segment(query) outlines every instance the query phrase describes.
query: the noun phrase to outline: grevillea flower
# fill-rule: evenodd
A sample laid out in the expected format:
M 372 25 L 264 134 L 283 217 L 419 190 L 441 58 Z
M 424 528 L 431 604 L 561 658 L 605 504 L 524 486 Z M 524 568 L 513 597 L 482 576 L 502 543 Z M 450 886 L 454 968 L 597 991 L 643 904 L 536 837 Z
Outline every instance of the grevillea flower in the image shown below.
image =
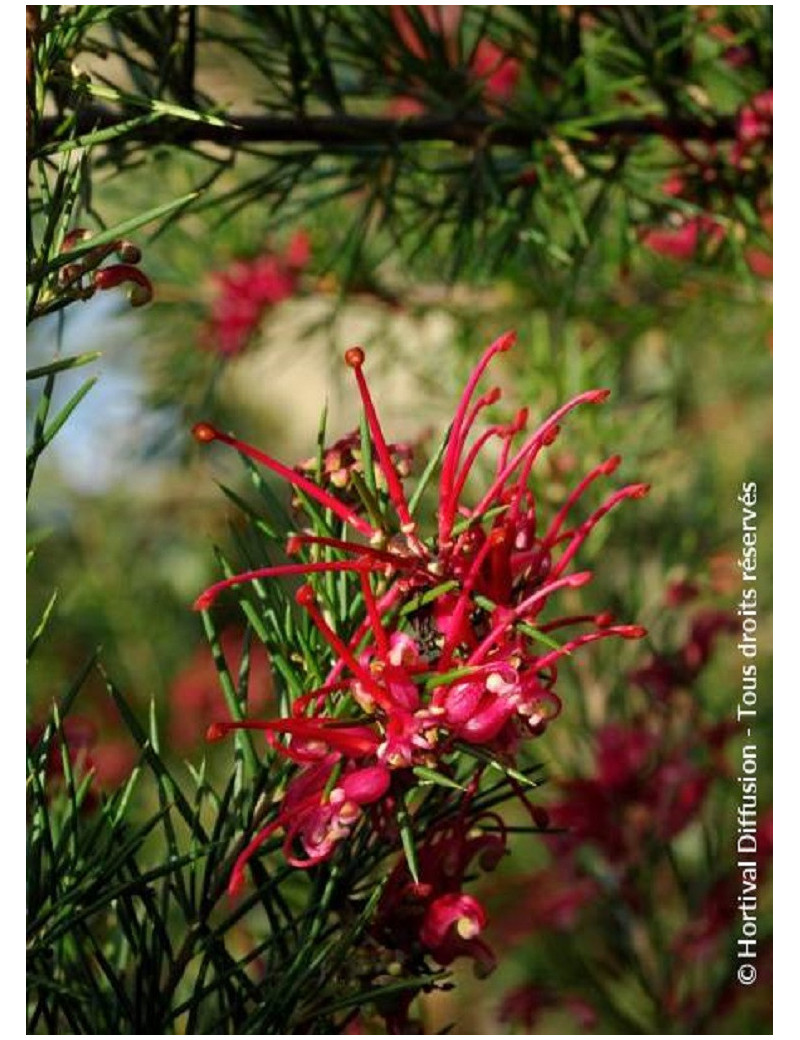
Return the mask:
M 254 853 L 280 828 L 285 830 L 283 849 L 287 862 L 296 867 L 308 868 L 329 857 L 338 842 L 348 836 L 361 815 L 362 807 L 378 800 L 386 793 L 389 785 L 389 771 L 379 766 L 355 767 L 351 764 L 344 772 L 341 768 L 341 754 L 334 753 L 307 767 L 294 778 L 287 791 L 277 818 L 259 832 L 242 852 L 234 865 L 229 884 L 230 894 L 236 894 L 244 885 L 244 868 Z
M 418 847 L 417 880 L 413 879 L 405 862 L 401 861 L 389 877 L 384 890 L 372 930 L 375 937 L 393 949 L 412 955 L 421 949 L 427 950 L 436 962 L 446 967 L 459 956 L 472 958 L 477 974 L 486 975 L 494 968 L 495 961 L 491 950 L 480 936 L 489 921 L 486 910 L 478 900 L 463 891 L 468 871 L 478 865 L 484 870 L 493 870 L 506 853 L 506 841 L 502 820 L 491 814 L 478 818 L 468 812 L 468 795 L 461 811 L 448 825 L 435 829 Z M 491 834 L 481 830 L 480 823 L 492 824 L 497 830 Z
M 753 97 L 740 111 L 737 118 L 736 141 L 732 153 L 732 159 L 735 165 L 740 165 L 749 157 L 762 153 L 771 147 L 773 132 L 773 90 L 769 89 Z
M 639 239 L 645 247 L 656 253 L 681 261 L 689 260 L 704 252 L 712 252 L 724 241 L 734 225 L 723 216 L 740 192 L 742 178 L 757 179 L 757 208 L 764 231 L 771 237 L 772 215 L 769 190 L 772 156 L 773 93 L 771 89 L 754 96 L 737 113 L 735 139 L 728 144 L 716 141 L 687 142 L 665 127 L 664 136 L 682 157 L 683 165 L 672 172 L 661 188 L 666 197 L 688 203 L 697 211 L 689 217 L 684 210 L 672 209 L 664 226 L 639 229 Z M 759 246 L 747 246 L 745 258 L 753 273 L 768 279 L 772 274 L 770 253 Z M 747 190 L 754 194 L 752 183 Z
M 590 844 L 599 848 L 608 862 L 618 865 L 636 860 L 642 840 L 648 839 L 666 842 L 684 830 L 695 818 L 716 772 L 710 763 L 696 760 L 681 746 L 665 752 L 660 734 L 647 726 L 645 718 L 628 725 L 608 724 L 596 734 L 597 755 L 595 773 L 591 778 L 569 779 L 561 782 L 562 800 L 548 807 L 551 824 L 567 833 L 558 839 L 560 848 L 573 848 L 580 844 Z
M 690 621 L 688 634 L 684 645 L 675 652 L 653 654 L 648 661 L 633 672 L 630 677 L 632 681 L 646 690 L 655 701 L 666 702 L 679 690 L 689 687 L 697 678 L 709 661 L 716 639 L 723 633 L 735 633 L 740 625 L 737 618 L 732 612 L 709 608 L 698 611 Z
M 294 295 L 298 289 L 299 275 L 309 262 L 310 244 L 307 234 L 301 231 L 292 238 L 284 254 L 266 253 L 249 260 L 238 260 L 222 271 L 215 272 L 212 276 L 214 291 L 210 317 L 203 334 L 204 341 L 208 348 L 225 357 L 237 356 L 245 349 L 269 309 Z
M 286 859 L 298 868 L 320 863 L 362 825 L 396 841 L 395 807 L 426 772 L 447 780 L 457 774 L 462 754 L 475 754 L 468 787 L 461 787 L 460 823 L 440 827 L 418 850 L 417 874 L 403 861 L 387 885 L 379 917 L 407 936 L 407 947 L 425 950 L 442 965 L 466 954 L 488 969 L 492 955 L 480 937 L 486 921 L 484 909 L 463 888 L 467 863 L 476 858 L 485 868 L 504 852 L 504 839 L 484 833 L 467 809 L 489 763 L 495 759 L 512 768 L 519 745 L 541 735 L 562 709 L 556 687 L 560 662 L 580 647 L 607 637 L 640 638 L 645 631 L 637 625 L 617 624 L 607 612 L 541 616 L 563 590 L 581 588 L 593 575 L 572 568 L 581 546 L 602 519 L 624 501 L 644 496 L 648 485 L 628 484 L 611 491 L 594 509 L 580 508 L 589 488 L 615 474 L 621 460 L 614 454 L 580 478 L 553 515 L 545 519 L 529 485 L 533 466 L 558 436 L 561 421 L 575 408 L 603 403 L 609 392 L 595 389 L 578 395 L 528 432 L 528 410 L 519 411 L 509 422 L 479 425 L 501 394 L 496 387 L 480 394 L 478 385 L 492 360 L 512 347 L 516 337 L 509 332 L 489 346 L 474 369 L 456 409 L 441 457 L 434 522 L 420 520 L 417 499 L 406 494 L 404 456 L 385 436 L 364 372 L 365 356 L 359 347 L 345 352 L 363 408 L 370 444 L 335 446 L 334 474 L 369 456 L 381 479 L 345 481 L 344 495 L 330 478 L 324 451 L 321 466 L 292 467 L 204 422 L 193 428 L 197 441 L 226 444 L 276 475 L 335 519 L 325 532 L 298 530 L 287 539 L 288 562 L 240 573 L 210 586 L 197 600 L 196 609 L 209 610 L 222 592 L 254 581 L 298 577 L 305 580 L 294 597 L 329 650 L 329 667 L 323 682 L 294 700 L 290 718 L 215 722 L 207 734 L 214 740 L 239 727 L 262 731 L 275 751 L 298 768 L 266 824 L 253 835 L 236 862 L 230 889 L 239 890 L 248 860 L 279 830 Z M 360 610 L 343 634 L 325 609 L 316 582 L 329 573 L 343 575 Z M 516 779 L 509 783 L 539 830 L 543 816 Z M 496 454 L 482 493 L 472 488 L 480 463 L 493 446 Z
M 725 230 L 719 222 L 706 215 L 690 218 L 676 217 L 676 226 L 668 228 L 657 228 L 645 230 L 640 237 L 641 243 L 652 251 L 676 260 L 688 260 L 694 258 L 703 244 L 707 243 L 713 247 L 721 242 L 725 236 Z
M 493 926 L 508 946 L 536 936 L 548 951 L 567 948 L 579 971 L 560 978 L 560 989 L 528 984 L 510 990 L 502 1004 L 501 1016 L 532 1031 L 548 1027 L 537 1020 L 548 1009 L 580 1012 L 569 996 L 596 998 L 597 988 L 585 982 L 609 967 L 618 981 L 628 972 L 639 978 L 640 959 L 656 954 L 665 969 L 652 974 L 654 1002 L 688 1033 L 708 1011 L 707 978 L 735 946 L 742 919 L 742 865 L 721 860 L 712 841 L 705 849 L 704 836 L 713 832 L 714 798 L 741 773 L 741 756 L 727 746 L 742 727 L 728 717 L 719 722 L 705 717 L 701 690 L 691 688 L 711 658 L 718 637 L 727 630 L 733 615 L 705 607 L 692 610 L 675 654 L 660 656 L 670 700 L 644 697 L 633 688 L 625 699 L 625 720 L 606 721 L 591 735 L 595 758 L 588 774 L 577 779 L 570 768 L 565 779 L 552 784 L 557 796 L 547 809 L 553 829 L 541 838 L 550 855 L 548 865 L 530 873 L 505 874 L 492 893 Z M 768 814 L 762 821 L 750 820 L 750 851 L 746 854 L 763 886 L 771 848 Z M 667 606 L 682 608 L 696 600 L 704 583 L 684 579 L 666 589 Z M 637 700 L 645 710 L 630 712 Z M 594 1031 L 590 1020 L 580 1031 Z

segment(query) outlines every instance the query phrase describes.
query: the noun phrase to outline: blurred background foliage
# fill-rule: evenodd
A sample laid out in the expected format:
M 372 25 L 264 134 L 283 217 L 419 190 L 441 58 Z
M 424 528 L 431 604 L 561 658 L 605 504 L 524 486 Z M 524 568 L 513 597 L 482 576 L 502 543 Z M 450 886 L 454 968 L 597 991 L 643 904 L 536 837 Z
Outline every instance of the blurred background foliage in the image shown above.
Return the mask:
M 29 668 L 29 716 L 34 727 L 95 650 L 137 713 L 155 712 L 165 761 L 225 768 L 203 745 L 206 725 L 227 712 L 193 598 L 220 574 L 213 547 L 232 553 L 247 524 L 217 482 L 248 492 L 238 461 L 200 453 L 188 434 L 193 421 L 210 420 L 293 464 L 314 454 L 319 414 L 327 403 L 330 441 L 355 427 L 357 412 L 340 357 L 355 342 L 365 347 L 385 426 L 393 440 L 411 440 L 421 469 L 481 348 L 505 328 L 517 328 L 521 345 L 503 363 L 504 413 L 527 403 L 535 418 L 584 388 L 610 387 L 609 405 L 573 416 L 534 477 L 541 502 L 560 503 L 577 476 L 612 452 L 623 456 L 622 479 L 651 483 L 650 498 L 592 535 L 583 558 L 597 580 L 575 603 L 647 625 L 650 645 L 600 645 L 562 671 L 563 715 L 542 744 L 554 812 L 569 799 L 560 785 L 581 775 L 617 794 L 608 819 L 639 834 L 637 856 L 591 840 L 576 850 L 520 834 L 512 857 L 486 884 L 499 970 L 487 981 L 459 980 L 471 996 L 436 993 L 421 1010 L 426 1030 L 564 1032 L 771 1031 L 768 983 L 731 993 L 735 898 L 711 910 L 732 865 L 740 735 L 723 731 L 735 714 L 742 662 L 736 647 L 742 480 L 759 483 L 759 806 L 769 806 L 771 391 L 771 6 L 104 6 L 29 8 L 29 368 L 81 355 L 87 363 L 28 381 L 32 441 L 44 397 L 54 413 L 96 380 L 35 466 L 30 499 L 29 617 L 32 632 L 57 588 L 56 605 Z M 97 785 L 110 793 L 127 779 L 139 755 L 99 671 L 88 673 L 72 710 L 88 729 Z M 147 307 L 130 309 L 121 289 L 70 271 L 69 230 L 79 227 L 135 241 L 154 294 Z M 633 775 L 681 785 L 687 761 L 707 780 L 682 819 L 665 822 L 649 793 L 610 775 L 600 753 L 616 739 Z M 219 620 L 232 673 L 241 652 L 243 618 L 234 603 Z M 252 666 L 253 709 L 275 710 L 267 661 Z M 759 937 L 766 966 L 769 926 L 765 912 Z M 689 924 L 708 917 L 707 933 L 688 937 Z M 653 744 L 630 746 L 632 732 L 651 734 Z

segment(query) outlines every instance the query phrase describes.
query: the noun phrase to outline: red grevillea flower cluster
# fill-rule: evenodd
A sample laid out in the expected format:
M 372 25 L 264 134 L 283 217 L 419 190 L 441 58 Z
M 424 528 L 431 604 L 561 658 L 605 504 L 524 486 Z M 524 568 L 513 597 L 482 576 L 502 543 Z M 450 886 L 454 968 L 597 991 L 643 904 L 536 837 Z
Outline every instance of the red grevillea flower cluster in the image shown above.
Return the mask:
M 743 179 L 756 180 L 757 205 L 763 228 L 769 236 L 772 232 L 772 211 L 767 189 L 772 160 L 773 93 L 771 89 L 755 96 L 738 111 L 734 142 L 702 142 L 691 144 L 671 134 L 664 134 L 683 159 L 683 165 L 672 173 L 663 186 L 664 195 L 703 210 L 690 216 L 676 210 L 670 213 L 667 226 L 641 229 L 640 241 L 653 252 L 681 261 L 692 259 L 705 247 L 713 251 L 727 236 L 729 224 L 715 217 L 713 198 L 725 202 L 734 197 Z M 750 247 L 744 252 L 747 262 L 754 274 L 767 279 L 772 276 L 771 255 L 763 249 Z
M 733 741 L 742 728 L 732 719 L 716 720 L 706 715 L 697 682 L 713 660 L 718 641 L 739 631 L 736 614 L 707 606 L 694 607 L 686 617 L 683 609 L 699 597 L 701 584 L 683 579 L 667 587 L 664 606 L 685 632 L 674 651 L 655 654 L 628 678 L 646 694 L 629 693 L 625 719 L 608 719 L 592 733 L 593 763 L 587 775 L 577 777 L 577 762 L 569 777 L 552 785 L 557 794 L 546 810 L 553 830 L 542 838 L 551 855 L 548 865 L 529 874 L 504 878 L 494 925 L 508 945 L 536 937 L 551 952 L 561 943 L 589 953 L 606 946 L 610 929 L 623 930 L 612 972 L 619 979 L 644 949 L 667 951 L 653 994 L 660 1007 L 667 1008 L 670 1020 L 690 1031 L 698 1013 L 709 1013 L 707 978 L 735 947 L 736 919 L 741 927 L 742 866 L 721 861 L 711 845 L 704 856 L 696 854 L 715 802 L 727 786 L 740 781 Z M 544 991 L 533 982 L 508 992 L 501 1014 L 531 1029 L 538 1016 L 551 1007 L 575 1013 L 569 979 L 561 979 L 567 989 Z M 748 856 L 761 879 L 768 869 L 771 853 L 771 812 L 754 814 L 747 819 Z M 733 973 L 715 999 L 737 1000 L 744 990 Z M 627 714 L 637 698 L 644 706 L 632 715 Z M 577 995 L 594 1000 L 595 986 Z M 583 969 L 576 984 L 586 981 Z
M 580 479 L 555 514 L 544 522 L 529 483 L 535 461 L 557 438 L 562 420 L 577 407 L 605 402 L 608 390 L 582 392 L 530 431 L 526 408 L 506 423 L 480 423 L 501 395 L 496 387 L 479 394 L 478 385 L 492 359 L 511 348 L 516 336 L 509 332 L 492 343 L 480 358 L 458 403 L 441 459 L 434 531 L 421 528 L 381 425 L 364 373 L 364 351 L 352 347 L 345 356 L 360 395 L 370 439 L 369 451 L 383 478 L 385 510 L 361 510 L 301 472 L 203 422 L 193 428 L 198 442 L 222 442 L 270 470 L 342 522 L 342 538 L 303 530 L 290 536 L 286 549 L 291 562 L 242 573 L 211 586 L 196 601 L 196 609 L 209 609 L 222 591 L 251 581 L 299 575 L 306 579 L 295 597 L 330 650 L 332 664 L 323 683 L 293 702 L 292 718 L 217 722 L 207 734 L 214 740 L 239 727 L 263 731 L 276 751 L 298 767 L 273 817 L 252 839 L 234 865 L 229 889 L 240 890 L 248 861 L 271 836 L 282 831 L 284 855 L 296 867 L 309 867 L 326 859 L 363 823 L 388 836 L 397 808 L 423 769 L 449 778 L 463 749 L 477 749 L 477 768 L 463 793 L 459 822 L 426 837 L 415 873 L 403 864 L 383 898 L 382 917 L 413 920 L 415 938 L 444 965 L 461 951 L 485 960 L 485 949 L 475 941 L 485 923 L 485 910 L 461 888 L 468 860 L 494 863 L 505 842 L 496 834 L 488 842 L 473 834 L 476 814 L 470 808 L 486 762 L 497 760 L 512 768 L 519 745 L 541 735 L 562 708 L 556 689 L 559 663 L 579 647 L 611 636 L 635 640 L 645 633 L 638 625 L 616 624 L 610 614 L 575 614 L 544 620 L 541 615 L 561 590 L 580 588 L 592 579 L 591 571 L 573 569 L 577 552 L 599 522 L 620 503 L 646 495 L 647 484 L 629 484 L 612 491 L 593 512 L 579 507 L 586 491 L 615 472 L 621 459 L 612 455 Z M 348 573 L 361 596 L 362 620 L 345 635 L 334 628 L 311 583 L 317 574 Z M 480 459 L 491 446 L 497 449 L 489 482 L 476 501 L 467 502 L 467 484 Z M 543 817 L 517 784 L 515 789 L 539 828 Z
M 310 242 L 306 233 L 301 231 L 294 235 L 283 254 L 266 253 L 249 260 L 237 260 L 226 269 L 213 274 L 214 292 L 210 318 L 203 335 L 207 347 L 225 357 L 237 356 L 245 349 L 268 310 L 296 294 L 300 272 L 309 264 Z

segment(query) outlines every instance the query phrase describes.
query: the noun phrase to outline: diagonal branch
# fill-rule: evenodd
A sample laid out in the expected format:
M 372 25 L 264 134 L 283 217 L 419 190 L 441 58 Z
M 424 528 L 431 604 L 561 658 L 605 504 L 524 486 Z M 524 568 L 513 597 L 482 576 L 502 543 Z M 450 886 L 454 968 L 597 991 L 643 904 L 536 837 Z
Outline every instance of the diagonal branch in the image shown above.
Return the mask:
M 497 119 L 489 115 L 478 113 L 462 115 L 428 115 L 404 119 L 347 115 L 286 117 L 265 115 L 229 115 L 224 125 L 190 121 L 161 120 L 127 127 L 120 136 L 129 141 L 185 144 L 204 142 L 234 147 L 247 143 L 310 143 L 323 147 L 378 145 L 434 141 L 471 146 L 500 145 L 524 150 L 534 142 L 564 135 L 558 126 Z M 714 141 L 735 137 L 736 121 L 735 115 L 720 115 L 710 122 L 691 117 L 665 119 L 654 117 L 601 120 L 581 126 L 581 147 L 591 149 L 605 146 L 611 140 L 657 135 L 677 138 Z M 128 115 L 104 106 L 90 106 L 77 113 L 73 125 L 77 136 L 113 128 L 129 120 Z M 64 119 L 49 116 L 40 124 L 39 146 L 50 143 Z

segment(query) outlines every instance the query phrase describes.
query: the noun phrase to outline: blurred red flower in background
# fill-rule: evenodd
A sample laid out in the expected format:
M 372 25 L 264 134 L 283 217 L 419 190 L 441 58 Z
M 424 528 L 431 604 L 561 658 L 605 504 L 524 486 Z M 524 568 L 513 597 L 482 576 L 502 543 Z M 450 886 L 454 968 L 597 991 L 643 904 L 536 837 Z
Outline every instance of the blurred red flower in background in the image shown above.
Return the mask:
M 773 93 L 771 89 L 752 97 L 737 113 L 733 143 L 723 143 L 716 140 L 689 142 L 665 131 L 664 137 L 680 154 L 685 163 L 672 172 L 662 186 L 663 194 L 703 211 L 691 215 L 677 208 L 668 215 L 668 226 L 641 228 L 639 234 L 640 242 L 653 252 L 681 261 L 690 260 L 706 249 L 713 251 L 727 238 L 733 225 L 732 221 L 715 214 L 716 205 L 736 196 L 737 184 L 742 178 L 758 175 L 766 181 L 772 166 Z M 748 246 L 744 251 L 745 261 L 756 276 L 767 279 L 773 275 L 771 254 L 759 246 Z M 767 190 L 759 190 L 757 206 L 763 229 L 770 238 L 772 234 L 772 209 Z
M 194 750 L 203 742 L 209 725 L 215 720 L 227 714 L 228 709 L 220 686 L 219 675 L 208 646 L 204 644 L 199 647 L 174 681 L 169 691 L 169 713 L 168 734 L 171 749 L 179 754 L 186 754 Z M 247 690 L 248 710 L 263 712 L 268 707 L 272 697 L 272 682 L 268 654 L 260 642 L 253 640 L 249 647 L 250 667 Z M 235 682 L 239 674 L 243 647 L 243 633 L 236 629 L 227 629 L 220 637 L 221 647 L 230 673 Z
M 273 307 L 297 293 L 300 274 L 307 265 L 310 257 L 310 239 L 304 231 L 299 231 L 293 237 L 283 254 L 265 253 L 250 260 L 237 260 L 224 270 L 211 274 L 214 290 L 211 314 L 202 336 L 205 345 L 211 350 L 225 357 L 237 356 L 246 348 L 267 312 Z
M 656 653 L 629 677 L 645 693 L 644 707 L 592 729 L 593 764 L 584 776 L 556 782 L 557 796 L 547 809 L 552 831 L 544 837 L 550 853 L 549 863 L 527 875 L 505 877 L 489 903 L 497 929 L 507 944 L 518 945 L 543 930 L 551 935 L 554 957 L 566 947 L 581 959 L 614 930 L 622 932 L 618 953 L 622 960 L 668 944 L 670 956 L 654 997 L 675 1023 L 686 1023 L 686 1031 L 705 1014 L 724 1014 L 743 994 L 736 981 L 717 988 L 713 1006 L 709 1003 L 708 975 L 697 976 L 695 967 L 717 965 L 741 915 L 742 876 L 738 866 L 706 849 L 711 859 L 700 866 L 674 840 L 694 826 L 693 839 L 705 830 L 714 793 L 735 780 L 737 770 L 728 746 L 741 729 L 733 718 L 715 720 L 706 716 L 694 685 L 711 661 L 720 636 L 739 631 L 734 613 L 706 606 L 692 609 L 676 651 Z M 508 991 L 499 1011 L 501 1020 L 518 1023 L 531 1031 L 543 1013 L 554 1009 L 581 1017 L 571 989 L 556 992 L 538 978 Z M 767 871 L 771 856 L 771 811 L 760 815 L 752 858 L 760 878 Z M 697 599 L 701 584 L 685 578 L 666 587 L 665 604 L 678 612 Z M 574 984 L 579 991 L 584 978 L 575 977 Z M 614 972 L 613 964 L 597 968 Z M 584 996 L 594 1001 L 591 987 Z
M 441 63 L 443 56 L 453 70 L 464 64 L 470 79 L 482 83 L 481 100 L 486 104 L 508 102 L 516 89 L 521 72 L 519 60 L 505 52 L 494 42 L 486 38 L 480 39 L 468 55 L 460 54 L 459 28 L 463 15 L 463 5 L 415 5 L 411 8 L 405 5 L 392 5 L 390 9 L 392 21 L 397 31 L 398 38 L 406 50 L 422 61 Z M 427 105 L 415 96 L 399 96 L 392 101 L 391 111 L 394 116 L 411 116 L 425 113 Z M 416 26 L 409 10 L 413 10 L 421 16 L 430 32 L 439 38 L 435 47 L 430 46 Z
M 108 737 L 101 734 L 97 724 L 90 718 L 84 715 L 74 714 L 64 719 L 61 726 L 63 738 L 56 734 L 50 742 L 45 767 L 45 781 L 58 787 L 64 783 L 65 778 L 64 747 L 68 755 L 70 766 L 78 783 L 89 774 L 93 774 L 95 783 L 90 789 L 83 804 L 85 811 L 97 806 L 98 789 L 110 791 L 118 787 L 127 779 L 134 767 L 138 757 L 136 748 L 129 739 Z M 45 734 L 47 727 L 41 723 L 27 727 L 26 744 L 33 750 Z
M 652 251 L 676 260 L 688 260 L 694 257 L 704 242 L 715 245 L 721 242 L 725 236 L 724 227 L 711 217 L 704 215 L 693 218 L 677 218 L 676 226 L 669 228 L 656 228 L 644 230 L 640 238 L 641 242 Z
M 530 1035 L 539 1031 L 535 1029 L 543 1014 L 549 1010 L 562 1009 L 571 1014 L 582 1033 L 593 1031 L 597 1021 L 597 1014 L 594 1008 L 582 997 L 563 992 L 550 987 L 527 982 L 511 990 L 506 994 L 500 1005 L 499 1014 L 500 1021 L 522 1025 Z

